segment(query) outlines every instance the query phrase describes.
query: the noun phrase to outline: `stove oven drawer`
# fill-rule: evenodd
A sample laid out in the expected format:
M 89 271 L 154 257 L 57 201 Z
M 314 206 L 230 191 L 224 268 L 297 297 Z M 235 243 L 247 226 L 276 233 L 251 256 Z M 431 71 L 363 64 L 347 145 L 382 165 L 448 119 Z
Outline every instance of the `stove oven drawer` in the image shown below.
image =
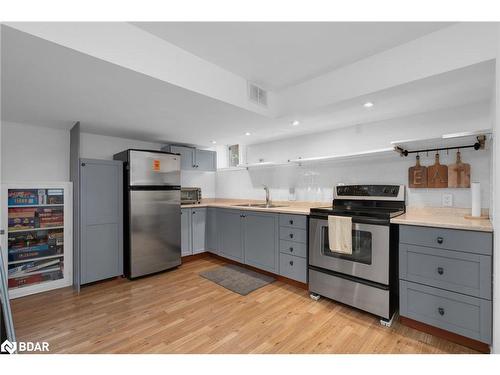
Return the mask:
M 473 231 L 441 228 L 417 226 L 400 225 L 400 242 L 403 243 L 445 249 L 467 252 L 485 255 L 491 255 L 492 249 L 492 233 Z
M 309 269 L 309 291 L 318 294 L 371 313 L 389 320 L 391 314 L 390 309 L 390 299 L 389 290 L 375 287 L 344 278 L 338 277 L 328 273 L 318 271 L 313 269 Z
M 486 343 L 491 343 L 492 305 L 490 301 L 419 284 L 400 280 L 400 315 L 412 319 L 470 338 Z

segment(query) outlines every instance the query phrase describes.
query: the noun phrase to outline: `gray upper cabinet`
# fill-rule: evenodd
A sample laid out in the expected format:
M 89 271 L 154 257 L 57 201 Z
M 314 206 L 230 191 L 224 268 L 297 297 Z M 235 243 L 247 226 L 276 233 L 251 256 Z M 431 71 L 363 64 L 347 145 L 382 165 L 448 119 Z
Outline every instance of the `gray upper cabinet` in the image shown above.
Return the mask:
M 191 209 L 181 209 L 181 256 L 185 256 L 192 255 L 191 238 Z
M 228 209 L 229 210 L 221 209 L 217 209 L 217 224 L 219 236 L 218 240 L 220 255 L 236 261 L 243 262 L 244 260 L 244 253 L 243 249 L 241 217 L 242 212 L 238 210 Z
M 195 149 L 195 169 L 202 171 L 216 171 L 216 152 L 214 151 Z
M 80 267 L 80 282 L 83 284 L 118 276 L 123 274 L 123 164 L 119 161 L 80 159 L 80 257 L 79 261 Z
M 194 148 L 187 147 L 181 146 L 170 146 L 170 152 L 175 153 L 177 153 L 181 155 L 181 170 L 191 170 L 195 169 L 195 157 Z
M 279 239 L 278 235 L 279 223 L 279 216 L 275 214 L 259 213 L 246 211 L 243 213 L 244 233 L 244 249 L 245 263 L 270 272 L 279 273 Z
M 206 227 L 206 250 L 217 254 L 218 252 L 217 223 L 216 218 L 217 220 L 217 209 L 213 207 L 207 208 Z
M 170 145 L 162 149 L 173 153 L 177 153 L 181 155 L 181 169 L 184 170 L 215 171 L 216 171 L 216 151 L 204 150 L 196 149 L 191 147 L 183 146 Z
M 192 253 L 197 254 L 205 251 L 206 239 L 206 218 L 207 208 L 191 208 L 191 227 L 192 249 Z

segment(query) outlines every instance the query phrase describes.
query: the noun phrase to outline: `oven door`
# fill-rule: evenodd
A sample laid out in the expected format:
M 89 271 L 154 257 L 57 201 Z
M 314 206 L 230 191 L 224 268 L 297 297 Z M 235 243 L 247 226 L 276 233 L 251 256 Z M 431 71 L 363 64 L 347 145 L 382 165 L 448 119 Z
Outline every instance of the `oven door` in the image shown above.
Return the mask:
M 328 234 L 328 220 L 316 218 L 311 218 L 309 229 L 309 263 L 310 265 L 344 274 L 387 285 L 389 284 L 389 242 L 390 234 L 388 225 L 379 225 L 373 224 L 357 223 L 353 219 L 352 230 L 352 255 L 333 252 L 329 249 Z

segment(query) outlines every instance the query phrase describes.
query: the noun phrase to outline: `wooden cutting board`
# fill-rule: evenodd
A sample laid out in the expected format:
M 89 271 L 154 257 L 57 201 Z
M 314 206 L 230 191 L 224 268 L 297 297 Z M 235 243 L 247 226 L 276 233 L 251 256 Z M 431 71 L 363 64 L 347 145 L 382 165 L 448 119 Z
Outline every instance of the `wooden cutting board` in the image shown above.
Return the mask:
M 457 152 L 456 160 L 455 164 L 448 165 L 448 187 L 453 188 L 470 188 L 470 164 L 462 163 L 460 151 Z
M 408 186 L 411 188 L 427 188 L 427 167 L 420 165 L 420 158 L 417 154 L 416 161 L 416 165 L 409 168 L 408 173 Z
M 427 167 L 427 188 L 448 188 L 448 167 L 445 165 L 441 165 L 439 161 L 439 153 L 436 153 L 435 160 L 435 164 L 431 166 Z

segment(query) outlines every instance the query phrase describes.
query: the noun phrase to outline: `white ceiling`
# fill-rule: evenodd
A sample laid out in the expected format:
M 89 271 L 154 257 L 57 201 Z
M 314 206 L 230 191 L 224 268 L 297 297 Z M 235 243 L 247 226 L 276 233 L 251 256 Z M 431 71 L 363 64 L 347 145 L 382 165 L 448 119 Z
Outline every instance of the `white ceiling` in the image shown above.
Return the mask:
M 270 119 L 254 113 L 92 57 L 5 26 L 2 30 L 2 120 L 69 129 L 76 121 L 80 121 L 84 131 L 100 134 L 132 138 L 148 141 L 171 141 L 210 146 L 210 140 L 216 140 L 220 144 L 236 142 L 254 143 L 376 121 L 474 102 L 489 100 L 493 92 L 494 66 L 493 62 L 486 62 L 343 102 L 313 111 L 275 119 Z M 374 102 L 376 106 L 367 111 L 362 105 L 367 100 Z M 299 119 L 302 123 L 296 127 L 289 126 L 292 119 Z M 248 138 L 243 134 L 248 131 L 252 133 Z
M 441 22 L 263 22 L 135 22 L 134 25 L 223 68 L 261 85 L 267 89 L 277 90 L 309 79 L 436 31 L 453 24 Z

